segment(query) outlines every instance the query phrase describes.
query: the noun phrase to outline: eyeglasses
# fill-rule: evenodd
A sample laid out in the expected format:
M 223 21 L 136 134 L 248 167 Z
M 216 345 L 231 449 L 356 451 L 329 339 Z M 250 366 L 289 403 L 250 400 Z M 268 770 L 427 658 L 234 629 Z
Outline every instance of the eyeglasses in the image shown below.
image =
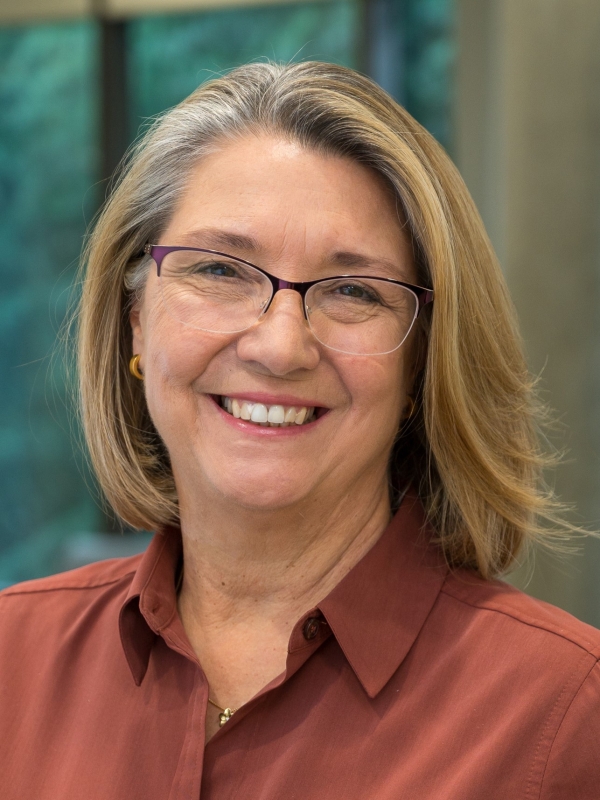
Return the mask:
M 214 250 L 146 244 L 144 250 L 155 262 L 163 301 L 168 314 L 184 325 L 206 332 L 225 334 L 240 333 L 253 326 L 267 312 L 276 292 L 286 289 L 298 292 L 302 298 L 305 319 L 317 340 L 326 347 L 343 353 L 357 355 L 383 355 L 398 349 L 406 339 L 422 309 L 434 300 L 432 290 L 392 279 L 357 275 L 336 276 L 307 282 L 290 282 L 280 279 L 244 260 Z

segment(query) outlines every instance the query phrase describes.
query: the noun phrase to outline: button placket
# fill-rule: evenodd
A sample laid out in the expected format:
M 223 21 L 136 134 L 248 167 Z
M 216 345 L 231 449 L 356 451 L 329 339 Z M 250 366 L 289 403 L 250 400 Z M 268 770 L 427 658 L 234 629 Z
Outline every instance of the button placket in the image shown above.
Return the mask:
M 168 800 L 183 800 L 192 797 L 200 797 L 204 757 L 204 715 L 205 702 L 204 695 L 208 693 L 207 686 L 199 667 L 190 662 L 185 666 L 194 672 L 188 707 L 185 736 L 176 771 Z

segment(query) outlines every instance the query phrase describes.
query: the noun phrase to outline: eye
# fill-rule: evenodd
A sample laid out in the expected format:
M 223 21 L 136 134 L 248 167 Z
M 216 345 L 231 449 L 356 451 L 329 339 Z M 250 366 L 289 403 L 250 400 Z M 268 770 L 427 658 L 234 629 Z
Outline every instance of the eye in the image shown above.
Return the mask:
M 198 263 L 195 270 L 198 274 L 211 275 L 215 277 L 234 278 L 239 277 L 239 270 L 232 264 L 225 262 L 212 262 L 208 263 Z
M 377 303 L 381 303 L 381 299 L 376 291 L 372 288 L 360 283 L 346 283 L 342 284 L 339 284 L 333 288 L 334 293 L 346 298 L 366 302 Z

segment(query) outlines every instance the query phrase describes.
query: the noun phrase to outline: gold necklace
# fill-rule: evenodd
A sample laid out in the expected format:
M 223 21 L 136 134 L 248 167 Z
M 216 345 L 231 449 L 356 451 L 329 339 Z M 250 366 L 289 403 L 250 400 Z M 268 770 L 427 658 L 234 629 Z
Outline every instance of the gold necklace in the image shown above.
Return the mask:
M 219 724 L 221 728 L 233 715 L 238 709 L 228 708 L 230 707 L 224 708 L 220 706 L 209 697 L 208 696 L 208 701 L 220 711 L 219 718 Z M 183 566 L 182 564 L 175 588 L 176 596 L 179 592 L 183 581 Z
M 237 709 L 233 709 L 228 707 L 224 708 L 220 706 L 214 701 L 208 696 L 208 702 L 214 706 L 221 712 L 219 715 L 219 724 L 222 728 L 228 720 L 236 713 Z

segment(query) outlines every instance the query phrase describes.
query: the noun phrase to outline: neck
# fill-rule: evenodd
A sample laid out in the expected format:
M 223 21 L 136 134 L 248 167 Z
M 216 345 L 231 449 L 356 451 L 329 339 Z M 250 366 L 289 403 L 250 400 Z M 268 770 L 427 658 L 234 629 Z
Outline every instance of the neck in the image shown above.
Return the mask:
M 200 497 L 196 493 L 194 503 L 181 502 L 181 519 L 185 565 L 180 604 L 184 625 L 188 627 L 201 619 L 203 628 L 243 622 L 267 615 L 272 619 L 290 620 L 290 628 L 298 617 L 325 597 L 375 543 L 389 522 L 390 509 L 387 485 L 381 480 L 377 486 L 356 486 L 337 498 L 327 497 L 325 502 L 314 499 L 293 507 L 268 511 L 238 507 L 217 497 Z
M 238 708 L 286 669 L 289 640 L 294 625 L 329 593 L 376 542 L 389 521 L 390 511 L 386 480 L 384 473 L 377 482 L 359 481 L 341 496 L 324 490 L 321 497 L 314 497 L 292 507 L 268 511 L 238 506 L 228 498 L 183 491 L 178 483 L 184 552 L 183 582 L 178 603 L 181 620 L 208 682 L 211 700 L 222 707 Z M 213 707 L 207 723 L 207 739 L 217 730 L 220 722 L 217 709 Z

